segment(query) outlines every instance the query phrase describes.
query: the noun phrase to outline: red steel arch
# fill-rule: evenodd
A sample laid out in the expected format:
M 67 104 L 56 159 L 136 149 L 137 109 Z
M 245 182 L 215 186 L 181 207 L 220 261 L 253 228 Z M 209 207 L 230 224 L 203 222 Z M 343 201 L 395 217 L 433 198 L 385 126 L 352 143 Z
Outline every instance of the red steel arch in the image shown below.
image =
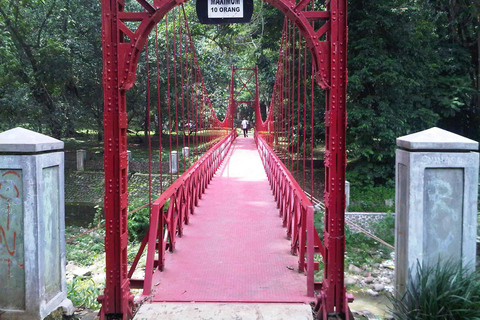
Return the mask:
M 124 12 L 125 0 L 102 0 L 102 27 L 105 147 L 104 161 L 105 175 L 105 197 L 104 201 L 106 228 L 105 242 L 107 275 L 104 295 L 99 298 L 102 303 L 102 317 L 127 319 L 132 317 L 133 299 L 127 274 L 127 245 L 128 241 L 127 218 L 128 195 L 127 190 L 127 147 L 126 133 L 127 129 L 126 92 L 134 85 L 137 65 L 141 51 L 145 46 L 148 36 L 157 23 L 173 8 L 186 0 L 153 0 L 153 4 L 146 0 L 136 0 L 145 10 L 141 12 Z M 347 0 L 326 0 L 325 10 L 315 10 L 311 0 L 302 0 L 298 2 L 286 0 L 264 0 L 280 10 L 297 26 L 305 40 L 312 56 L 316 80 L 319 86 L 326 90 L 325 123 L 326 132 L 325 165 L 325 184 L 324 199 L 326 208 L 324 233 L 326 278 L 318 295 L 320 316 L 326 317 L 328 313 L 339 313 L 348 314 L 347 299 L 343 280 L 345 243 L 344 230 L 346 152 L 345 148 L 346 116 L 346 86 L 347 80 L 346 57 L 347 35 Z M 125 22 L 131 21 L 140 22 L 136 30 L 131 30 Z

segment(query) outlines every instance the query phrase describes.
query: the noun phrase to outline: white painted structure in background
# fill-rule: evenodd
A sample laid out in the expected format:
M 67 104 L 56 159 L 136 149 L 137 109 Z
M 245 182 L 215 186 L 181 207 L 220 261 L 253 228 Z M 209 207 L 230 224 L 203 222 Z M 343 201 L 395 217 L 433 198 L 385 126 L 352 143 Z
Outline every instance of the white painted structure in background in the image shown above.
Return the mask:
M 182 150 L 182 156 L 185 158 L 189 158 L 190 156 L 190 148 L 188 147 L 183 147 Z
M 72 303 L 67 298 L 65 267 L 66 263 L 65 248 L 64 183 L 64 161 L 63 142 L 20 127 L 0 133 L 0 319 L 31 320 L 43 319 L 60 306 L 70 314 L 74 313 Z
M 207 0 L 208 18 L 244 18 L 244 10 L 243 0 Z
M 348 211 L 348 208 L 350 204 L 350 183 L 349 181 L 345 181 L 345 211 Z
M 175 174 L 178 173 L 178 155 L 177 151 L 172 151 L 170 152 L 169 171 L 171 174 Z
M 463 137 L 438 128 L 432 128 L 421 132 L 397 138 L 397 144 L 401 149 L 396 150 L 396 188 L 395 265 L 395 276 L 397 292 L 401 295 L 410 281 L 408 274 L 409 269 L 415 271 L 417 261 L 423 265 L 436 263 L 439 258 L 460 261 L 463 266 L 475 267 L 476 251 L 478 183 L 479 165 L 478 142 Z
M 77 171 L 84 171 L 85 167 L 86 154 L 86 150 L 80 149 L 76 151 L 76 157 L 77 167 Z

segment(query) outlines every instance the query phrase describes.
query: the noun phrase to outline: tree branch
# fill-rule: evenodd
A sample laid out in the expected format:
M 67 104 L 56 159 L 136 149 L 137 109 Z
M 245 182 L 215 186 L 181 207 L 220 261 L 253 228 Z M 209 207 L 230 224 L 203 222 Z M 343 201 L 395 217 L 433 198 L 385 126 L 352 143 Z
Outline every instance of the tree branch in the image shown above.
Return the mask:
M 30 45 L 27 45 L 16 27 L 14 27 L 10 19 L 0 4 L 0 15 L 4 18 L 6 27 L 11 33 L 14 41 L 18 43 L 24 52 L 28 59 L 34 72 L 37 72 L 38 69 L 36 60 L 32 52 Z
M 46 23 L 53 12 L 53 10 L 56 4 L 56 0 L 54 0 L 52 3 L 52 4 L 48 10 L 48 11 L 39 29 L 37 37 L 37 47 L 40 47 L 41 35 L 46 24 Z

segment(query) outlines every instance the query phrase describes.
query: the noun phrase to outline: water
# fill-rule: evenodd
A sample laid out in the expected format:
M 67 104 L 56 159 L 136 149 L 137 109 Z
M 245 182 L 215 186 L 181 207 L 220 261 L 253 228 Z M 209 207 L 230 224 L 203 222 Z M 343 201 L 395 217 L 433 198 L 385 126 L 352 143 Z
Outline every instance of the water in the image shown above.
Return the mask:
M 90 224 L 93 223 L 97 209 L 93 203 L 67 203 L 65 206 L 65 226 L 89 227 Z M 102 213 L 103 215 L 103 209 L 101 209 Z
M 366 310 L 377 316 L 384 318 L 389 316 L 388 310 L 391 305 L 389 299 L 385 295 L 381 295 L 374 297 L 366 293 L 360 293 L 354 293 L 355 299 L 353 303 L 349 303 L 350 309 L 356 311 L 361 311 Z

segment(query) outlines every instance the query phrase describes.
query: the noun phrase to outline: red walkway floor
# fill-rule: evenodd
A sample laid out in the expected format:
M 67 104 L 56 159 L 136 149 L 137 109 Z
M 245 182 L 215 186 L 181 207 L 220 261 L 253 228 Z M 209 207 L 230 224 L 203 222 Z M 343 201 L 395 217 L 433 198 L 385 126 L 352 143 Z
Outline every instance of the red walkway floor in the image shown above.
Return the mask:
M 176 251 L 166 256 L 166 269 L 162 272 L 156 272 L 153 279 L 154 289 L 153 301 L 242 302 L 309 302 L 313 300 L 306 296 L 306 276 L 297 272 L 297 257 L 291 255 L 289 251 L 290 244 L 286 237 L 286 230 L 282 227 L 274 199 L 253 138 L 238 137 L 229 155 L 208 187 L 188 225 L 184 230 L 184 236 L 177 239 Z

